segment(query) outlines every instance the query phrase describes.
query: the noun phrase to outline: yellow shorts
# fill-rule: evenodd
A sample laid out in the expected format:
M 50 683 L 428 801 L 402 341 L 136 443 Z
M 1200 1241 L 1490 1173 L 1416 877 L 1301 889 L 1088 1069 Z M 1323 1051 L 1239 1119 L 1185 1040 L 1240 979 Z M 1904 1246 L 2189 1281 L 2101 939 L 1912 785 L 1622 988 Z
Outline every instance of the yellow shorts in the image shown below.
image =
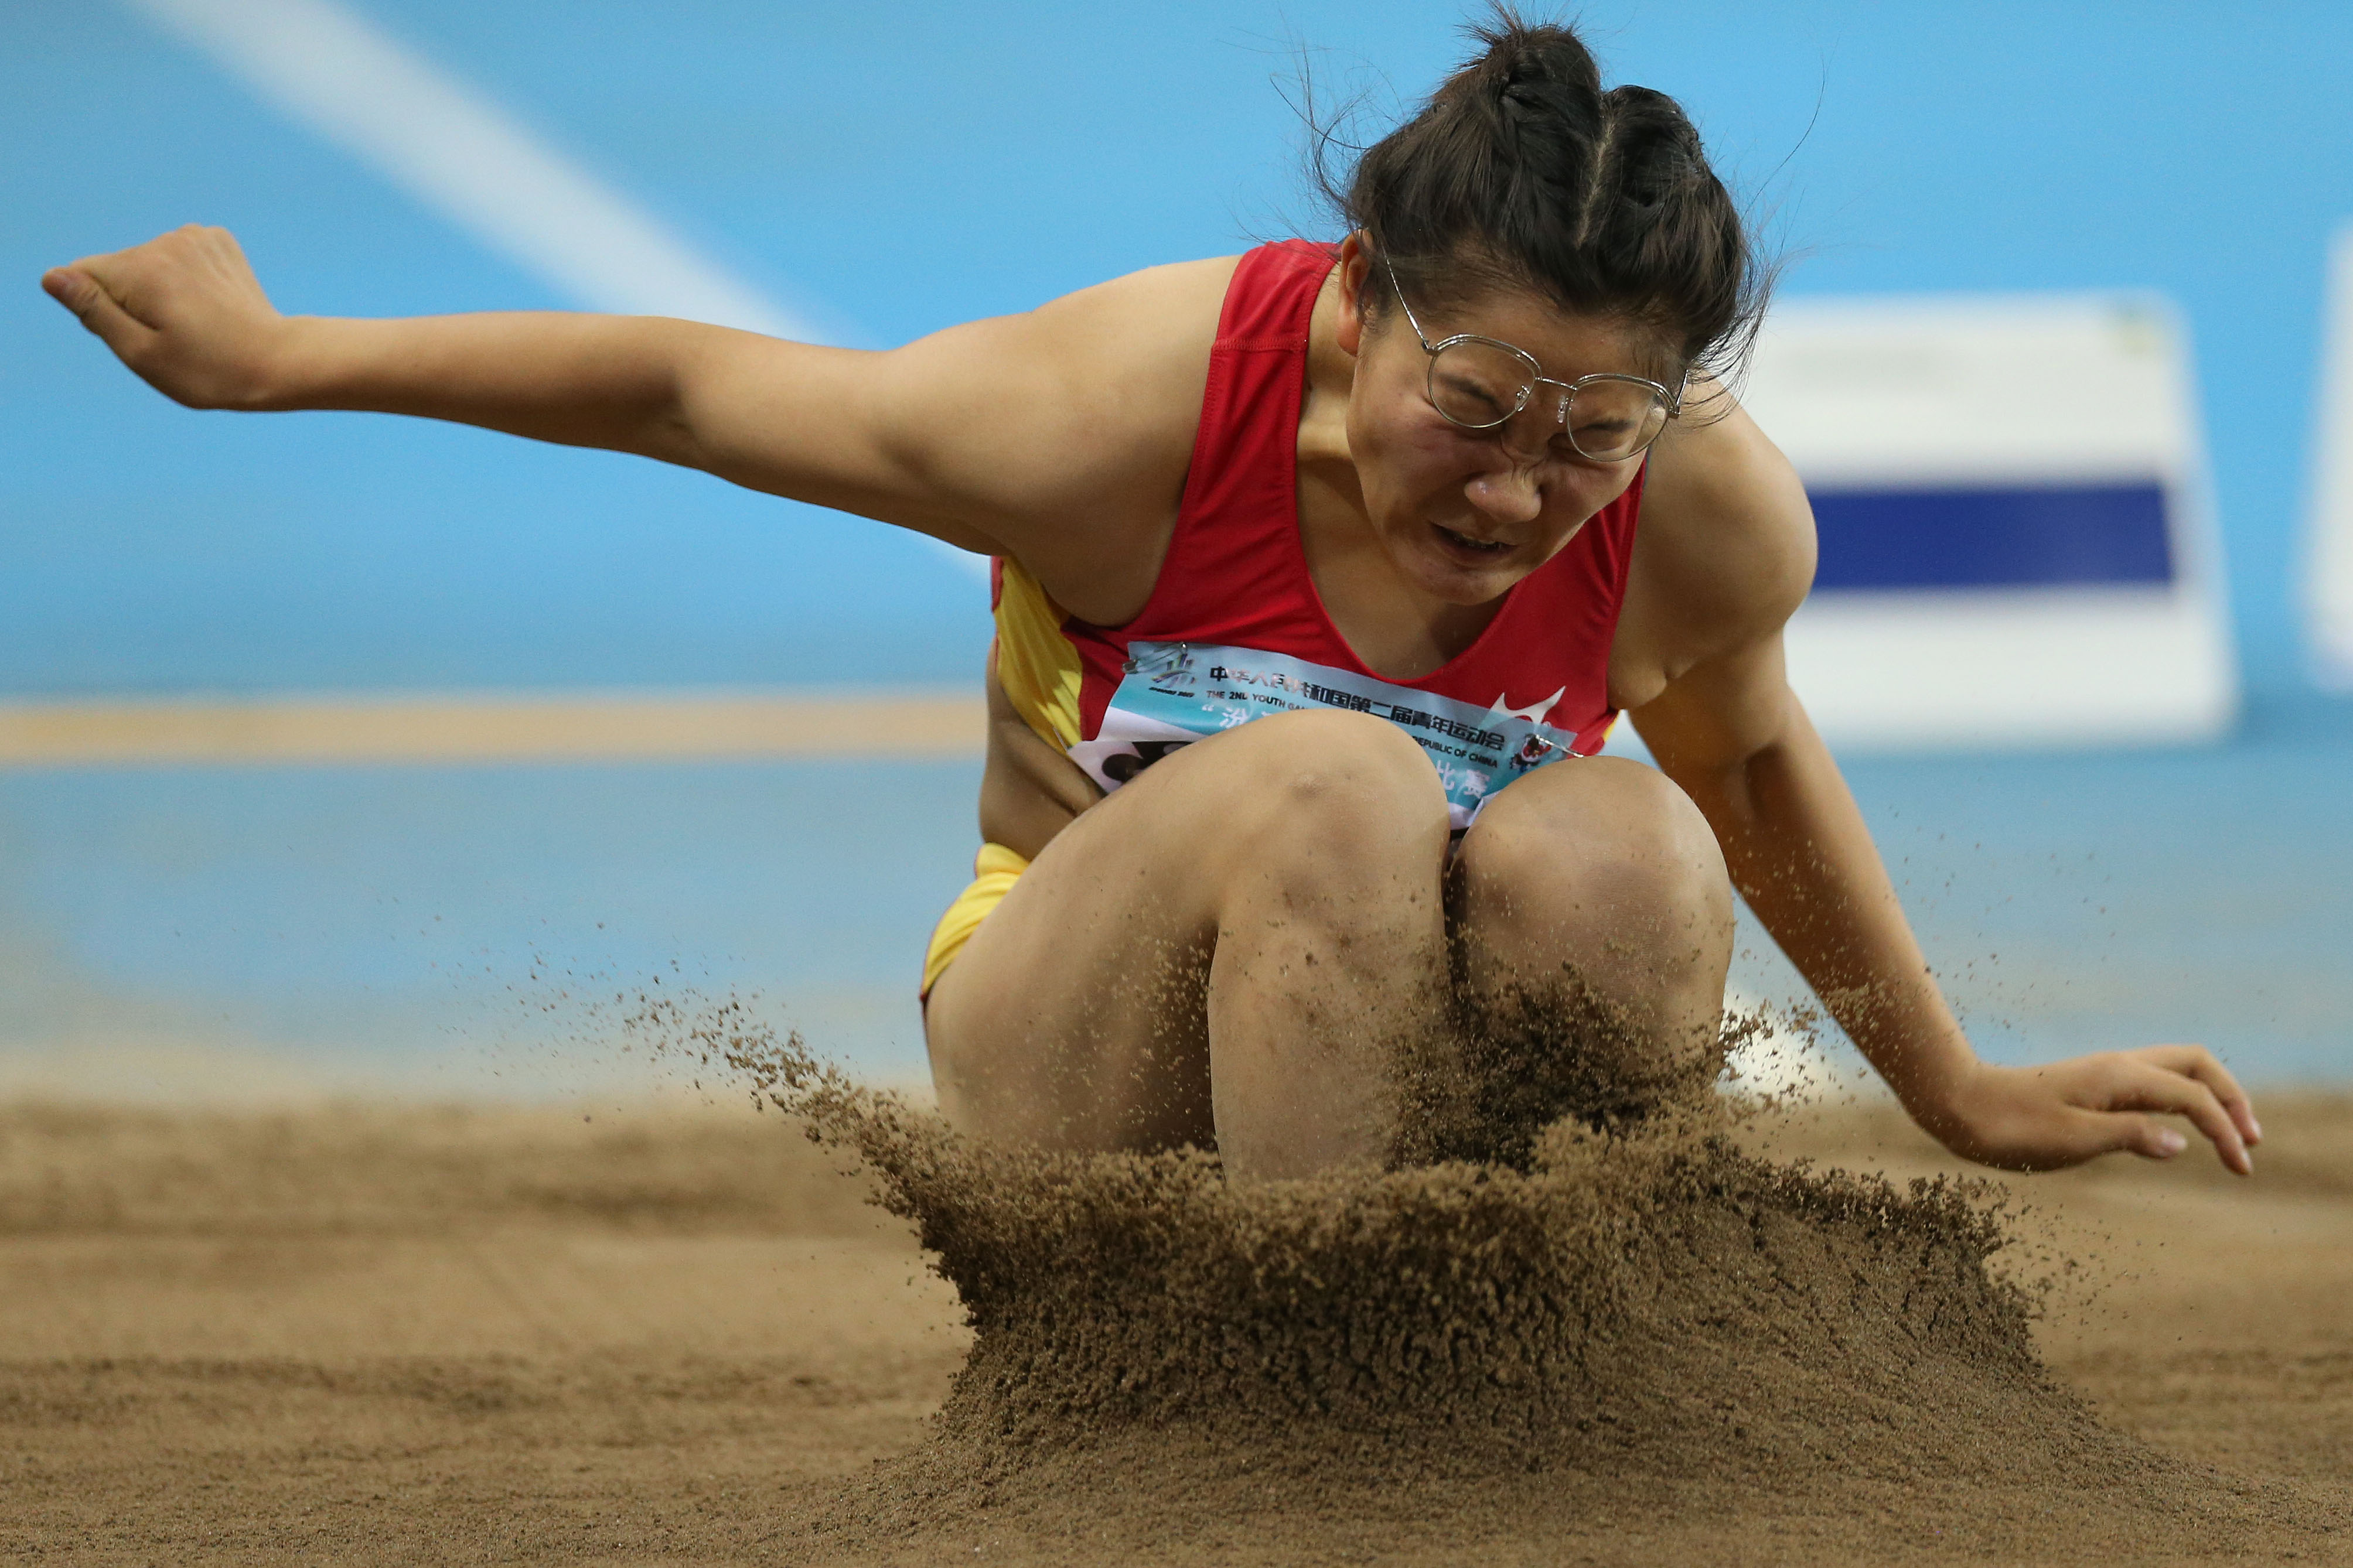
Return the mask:
M 975 879 L 951 904 L 935 927 L 926 954 L 919 996 L 924 997 L 975 932 L 983 919 L 997 906 L 1029 863 L 1025 858 L 1001 846 L 991 843 L 983 845 L 975 860 Z

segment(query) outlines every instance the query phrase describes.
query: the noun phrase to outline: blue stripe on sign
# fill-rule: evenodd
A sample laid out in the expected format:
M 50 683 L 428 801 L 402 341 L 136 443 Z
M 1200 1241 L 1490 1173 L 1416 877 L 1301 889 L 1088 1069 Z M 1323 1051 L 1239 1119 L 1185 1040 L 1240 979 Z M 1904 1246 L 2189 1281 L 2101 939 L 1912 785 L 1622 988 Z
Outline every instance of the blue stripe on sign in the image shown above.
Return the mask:
M 2173 575 L 2163 489 L 2155 483 L 2116 485 L 1815 491 L 1810 494 L 1821 542 L 1817 589 L 1864 590 L 2168 583 Z

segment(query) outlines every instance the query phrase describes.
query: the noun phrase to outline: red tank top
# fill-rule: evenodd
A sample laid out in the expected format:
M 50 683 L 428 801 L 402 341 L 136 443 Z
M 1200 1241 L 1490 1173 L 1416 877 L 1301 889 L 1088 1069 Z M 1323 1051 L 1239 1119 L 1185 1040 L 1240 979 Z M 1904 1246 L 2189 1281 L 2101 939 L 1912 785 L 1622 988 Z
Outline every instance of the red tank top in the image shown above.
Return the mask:
M 1422 679 L 1393 682 L 1358 660 L 1324 610 L 1299 534 L 1295 468 L 1312 310 L 1335 258 L 1329 248 L 1293 240 L 1251 250 L 1240 261 L 1224 300 L 1187 479 L 1169 549 L 1146 606 L 1124 626 L 1101 627 L 1060 612 L 1017 563 L 999 561 L 996 596 L 999 684 L 1038 732 L 1066 750 L 1108 791 L 1176 747 L 1267 713 L 1318 708 L 1346 708 L 1397 722 L 1423 745 L 1440 773 L 1460 830 L 1486 796 L 1533 767 L 1599 749 L 1616 716 L 1606 691 L 1609 658 L 1630 560 L 1642 476 L 1586 523 L 1554 557 L 1511 589 L 1493 620 L 1470 647 Z

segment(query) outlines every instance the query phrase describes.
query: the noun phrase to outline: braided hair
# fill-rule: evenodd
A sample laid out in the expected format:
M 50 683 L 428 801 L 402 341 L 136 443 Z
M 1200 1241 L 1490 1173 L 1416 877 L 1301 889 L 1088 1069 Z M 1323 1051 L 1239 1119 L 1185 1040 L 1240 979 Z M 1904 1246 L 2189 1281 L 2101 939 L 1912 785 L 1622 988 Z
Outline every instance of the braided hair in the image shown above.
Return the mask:
M 1572 313 L 1628 317 L 1658 333 L 1682 366 L 1726 371 L 1743 357 L 1763 310 L 1765 283 L 1736 203 L 1711 168 L 1696 129 L 1673 98 L 1637 85 L 1604 89 L 1597 61 L 1570 26 L 1530 24 L 1500 5 L 1491 22 L 1470 30 L 1484 49 L 1449 78 L 1412 118 L 1365 151 L 1345 185 L 1324 179 L 1345 219 L 1419 299 L 1457 303 L 1498 286 L 1532 289 Z M 1366 314 L 1380 315 L 1388 294 L 1366 284 Z

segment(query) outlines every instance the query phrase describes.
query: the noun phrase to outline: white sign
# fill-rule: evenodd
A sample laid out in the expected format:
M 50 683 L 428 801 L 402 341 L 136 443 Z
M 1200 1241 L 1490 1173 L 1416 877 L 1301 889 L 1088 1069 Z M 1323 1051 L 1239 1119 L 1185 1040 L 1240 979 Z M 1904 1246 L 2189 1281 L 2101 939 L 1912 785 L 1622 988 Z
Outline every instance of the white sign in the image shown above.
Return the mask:
M 1792 684 L 1832 741 L 1862 747 L 2028 746 L 2196 740 L 2219 735 L 2235 715 L 2238 684 L 2185 331 L 2164 302 L 2139 297 L 2024 296 L 1790 300 L 1777 306 L 1759 342 L 1744 403 L 1799 471 L 1814 504 L 1822 548 L 1815 591 L 1787 634 Z
M 2310 526 L 2309 611 L 2316 673 L 2324 685 L 2353 689 L 2353 226 L 2340 230 L 2331 251 L 2313 505 Z

